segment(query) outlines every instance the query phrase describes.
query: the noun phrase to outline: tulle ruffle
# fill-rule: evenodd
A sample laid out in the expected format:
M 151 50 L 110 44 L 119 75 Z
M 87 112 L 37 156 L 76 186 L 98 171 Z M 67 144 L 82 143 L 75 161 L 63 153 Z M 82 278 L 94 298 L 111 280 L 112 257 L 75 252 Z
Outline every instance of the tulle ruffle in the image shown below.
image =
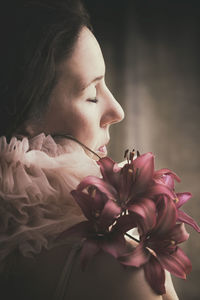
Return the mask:
M 50 248 L 56 245 L 56 239 L 59 234 L 69 227 L 83 220 L 84 216 L 72 197 L 70 193 L 86 175 L 91 175 L 100 176 L 99 168 L 95 161 L 87 156 L 81 146 L 72 140 L 67 140 L 67 144 L 63 146 L 54 142 L 51 136 L 47 136 L 41 134 L 28 141 L 27 137 L 21 141 L 14 137 L 8 144 L 5 137 L 0 137 L 0 261 L 16 248 L 25 256 L 40 252 L 43 247 Z

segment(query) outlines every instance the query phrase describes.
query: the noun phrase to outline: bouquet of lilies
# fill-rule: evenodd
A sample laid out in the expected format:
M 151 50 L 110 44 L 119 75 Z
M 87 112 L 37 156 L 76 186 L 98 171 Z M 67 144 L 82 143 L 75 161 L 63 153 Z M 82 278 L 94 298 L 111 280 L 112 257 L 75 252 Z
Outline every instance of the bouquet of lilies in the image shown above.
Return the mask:
M 126 150 L 125 155 L 127 161 L 122 168 L 108 157 L 101 158 L 98 162 L 100 167 L 102 178 L 91 176 L 86 177 L 81 181 L 76 190 L 73 190 L 71 193 L 85 216 L 87 220 L 81 222 L 68 229 L 64 234 L 66 235 L 73 234 L 82 238 L 81 260 L 83 270 L 89 261 L 101 250 L 105 251 L 113 256 L 122 264 L 126 266 L 143 267 L 146 279 L 154 291 L 158 294 L 165 294 L 165 269 L 178 277 L 185 279 L 187 274 L 191 271 L 191 264 L 188 258 L 178 245 L 188 239 L 189 235 L 185 228 L 184 223 L 188 224 L 200 233 L 200 228 L 194 220 L 180 209 L 182 205 L 190 199 L 192 195 L 188 192 L 182 193 L 176 193 L 174 187 L 174 181 L 180 181 L 180 179 L 175 173 L 168 169 L 154 170 L 154 157 L 152 153 L 148 153 L 141 155 L 137 151 L 137 156 L 134 160 L 134 151 L 130 152 Z M 139 237 L 136 241 L 136 245 L 132 250 L 128 250 L 125 235 L 131 237 L 127 232 L 135 228 L 137 229 Z

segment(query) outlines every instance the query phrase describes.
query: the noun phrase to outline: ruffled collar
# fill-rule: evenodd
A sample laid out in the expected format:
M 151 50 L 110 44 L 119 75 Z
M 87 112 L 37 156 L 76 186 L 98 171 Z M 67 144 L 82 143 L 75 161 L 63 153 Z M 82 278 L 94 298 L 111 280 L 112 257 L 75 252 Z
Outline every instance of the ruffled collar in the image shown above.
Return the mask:
M 16 248 L 25 256 L 40 252 L 43 247 L 50 248 L 56 245 L 56 239 L 59 234 L 71 226 L 83 220 L 84 216 L 75 202 L 70 193 L 86 175 L 91 175 L 100 176 L 99 168 L 96 162 L 87 156 L 81 146 L 75 142 L 70 140 L 63 146 L 55 142 L 51 136 L 45 136 L 45 134 L 41 134 L 29 140 L 26 138 L 19 140 L 14 136 L 8 144 L 5 137 L 0 137 L 0 197 L 1 201 L 0 210 L 0 261 Z

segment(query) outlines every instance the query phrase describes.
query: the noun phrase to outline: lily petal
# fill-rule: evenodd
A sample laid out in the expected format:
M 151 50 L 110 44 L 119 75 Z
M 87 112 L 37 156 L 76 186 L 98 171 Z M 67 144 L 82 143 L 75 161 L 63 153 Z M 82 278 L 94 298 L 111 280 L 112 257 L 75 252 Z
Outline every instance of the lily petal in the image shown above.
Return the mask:
M 138 157 L 132 162 L 135 170 L 139 170 L 138 176 L 135 184 L 136 184 L 137 189 L 142 191 L 145 190 L 150 181 L 152 180 L 154 172 L 154 157 L 152 153 L 147 153 Z
M 162 197 L 159 201 L 157 205 L 157 210 L 158 214 L 157 219 L 157 224 L 156 224 L 154 232 L 156 233 L 156 235 L 161 237 L 161 238 L 169 232 L 175 225 L 177 218 L 177 210 L 175 205 L 173 201 L 170 199 L 166 197 Z
M 83 191 L 76 190 L 72 190 L 74 191 L 71 191 L 72 196 L 73 196 L 77 203 L 79 205 L 87 219 L 90 220 L 92 219 L 92 211 L 91 198 L 88 194 L 81 192 Z
M 187 274 L 192 271 L 191 270 L 192 268 L 191 263 L 187 256 L 185 254 L 181 249 L 177 247 L 177 249 L 173 254 L 167 255 L 168 254 L 162 255 L 158 255 L 158 258 L 162 266 L 171 273 L 178 277 L 185 279 L 186 279 L 186 274 Z
M 164 175 L 168 175 L 174 179 L 178 182 L 182 181 L 181 180 L 179 176 L 175 173 L 169 169 L 165 168 L 155 171 L 154 176 L 155 179 L 157 179 Z
M 118 257 L 118 260 L 124 265 L 130 266 L 139 267 L 143 265 L 148 261 L 150 257 L 150 253 L 143 247 L 143 243 L 139 243 L 133 251 L 122 256 Z
M 174 241 L 179 244 L 180 243 L 181 243 L 185 241 L 189 238 L 189 233 L 187 232 L 183 223 L 179 224 L 176 224 L 171 230 L 169 234 L 169 236 L 170 240 Z
M 163 174 L 165 175 L 162 175 L 160 178 L 159 175 L 157 179 L 155 175 L 154 178 L 154 179 L 156 183 L 164 184 L 170 188 L 172 190 L 174 190 L 175 185 L 174 184 L 174 178 L 171 176 L 167 174 Z
M 174 193 L 170 188 L 169 189 L 166 185 L 162 184 L 154 184 L 156 185 L 152 185 L 148 190 L 148 196 L 150 197 L 154 197 L 156 195 L 166 195 L 172 199 L 175 199 L 176 197 L 175 191 Z
M 94 176 L 88 176 L 84 178 L 79 185 L 78 184 L 77 190 L 81 191 L 88 187 L 89 186 L 94 186 L 100 190 L 98 191 L 100 191 L 106 195 L 107 197 L 112 199 L 117 197 L 117 192 L 113 186 L 106 182 L 102 179 Z
M 145 277 L 147 281 L 155 293 L 161 295 L 166 293 L 165 286 L 165 273 L 162 267 L 156 258 L 152 255 L 151 256 L 151 257 L 147 263 L 143 266 L 145 275 Z
M 116 188 L 118 184 L 119 178 L 119 173 L 118 173 L 121 169 L 113 160 L 108 157 L 103 157 L 105 158 L 101 158 L 97 163 L 99 164 L 101 172 L 102 175 L 104 180 L 112 185 Z
M 178 193 L 176 194 L 179 201 L 176 203 L 177 208 L 181 207 L 181 206 L 189 200 L 190 200 L 190 199 L 192 196 L 192 194 L 188 192 L 184 192 L 186 193 Z
M 146 198 L 142 198 L 136 203 L 129 206 L 128 205 L 128 210 L 132 212 L 142 218 L 143 219 L 138 220 L 138 225 L 140 224 L 141 229 L 143 233 L 144 234 L 152 229 L 156 221 L 156 206 L 154 202 L 150 199 Z
M 108 200 L 106 204 L 105 205 L 100 217 L 99 222 L 101 229 L 105 229 L 111 225 L 114 221 L 115 218 L 120 214 L 121 210 L 121 208 L 112 200 Z
M 198 232 L 200 232 L 200 228 L 196 222 L 188 215 L 184 212 L 180 210 L 178 210 L 178 216 L 177 221 L 183 222 L 191 226 Z

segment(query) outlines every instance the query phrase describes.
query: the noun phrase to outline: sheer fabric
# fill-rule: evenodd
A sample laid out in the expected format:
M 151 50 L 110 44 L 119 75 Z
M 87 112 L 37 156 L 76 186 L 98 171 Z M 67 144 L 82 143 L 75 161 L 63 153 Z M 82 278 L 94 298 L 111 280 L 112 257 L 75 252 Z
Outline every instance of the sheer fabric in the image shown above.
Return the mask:
M 17 248 L 25 256 L 30 256 L 41 251 L 42 248 L 49 249 L 64 241 L 58 243 L 57 238 L 61 232 L 73 225 L 85 219 L 80 209 L 72 197 L 70 193 L 86 175 L 91 175 L 100 176 L 99 168 L 96 162 L 87 156 L 81 146 L 73 141 L 69 140 L 62 146 L 54 141 L 51 136 L 47 136 L 41 134 L 28 141 L 26 137 L 21 141 L 14 137 L 8 144 L 5 137 L 0 137 L 0 234 L 0 261 L 4 259 L 7 255 Z

